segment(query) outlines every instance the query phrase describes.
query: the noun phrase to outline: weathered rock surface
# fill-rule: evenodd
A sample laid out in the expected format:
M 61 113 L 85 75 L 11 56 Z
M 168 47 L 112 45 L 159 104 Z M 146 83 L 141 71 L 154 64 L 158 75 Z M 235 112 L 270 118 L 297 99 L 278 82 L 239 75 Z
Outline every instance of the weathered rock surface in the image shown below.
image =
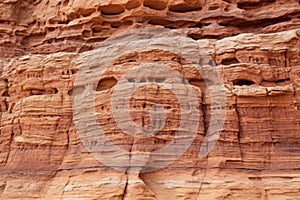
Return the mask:
M 169 1 L 155 0 L 68 1 L 29 1 L 5 0 L 0 3 L 0 64 L 1 68 L 0 85 L 0 128 L 0 199 L 220 199 L 299 199 L 300 193 L 300 10 L 300 2 L 296 0 L 211 0 L 201 1 L 175 0 Z M 169 108 L 167 114 L 169 122 L 157 137 L 146 139 L 137 139 L 123 133 L 118 127 L 112 115 L 111 96 L 114 86 L 127 71 L 134 66 L 147 61 L 165 65 L 177 70 L 189 81 L 197 95 L 200 109 L 200 125 L 193 143 L 183 155 L 168 167 L 148 173 L 120 172 L 105 166 L 86 150 L 73 124 L 72 101 L 74 90 L 74 81 L 85 60 L 96 58 L 100 43 L 125 29 L 153 27 L 162 26 L 168 29 L 175 29 L 193 39 L 210 54 L 223 79 L 226 89 L 227 100 L 225 124 L 217 144 L 208 157 L 198 158 L 201 143 L 210 120 L 210 109 L 209 94 L 205 87 L 204 80 L 176 55 L 156 49 L 122 57 L 110 65 L 99 79 L 95 104 L 99 123 L 109 139 L 129 151 L 151 151 L 160 148 L 171 140 L 179 125 L 179 112 L 176 99 L 170 91 L 151 86 L 144 87 L 136 91 L 135 100 L 130 103 L 130 113 L 134 122 L 139 125 L 147 124 L 150 120 L 147 114 L 151 105 L 160 103 Z M 110 54 L 108 46 L 107 57 Z

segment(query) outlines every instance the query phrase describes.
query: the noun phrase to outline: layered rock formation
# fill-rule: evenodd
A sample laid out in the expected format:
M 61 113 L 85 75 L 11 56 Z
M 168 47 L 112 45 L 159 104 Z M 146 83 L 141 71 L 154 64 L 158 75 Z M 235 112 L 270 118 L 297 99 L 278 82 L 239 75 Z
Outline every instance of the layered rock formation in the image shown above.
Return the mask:
M 174 0 L 170 1 L 158 0 L 64 1 L 28 1 L 6 0 L 0 3 L 0 32 L 1 36 L 0 61 L 1 71 L 0 84 L 1 126 L 0 145 L 0 199 L 204 199 L 300 199 L 300 92 L 300 2 L 296 0 L 210 0 L 202 1 Z M 112 114 L 111 95 L 116 84 L 125 73 L 135 66 L 145 62 L 163 64 L 177 71 L 186 78 L 197 95 L 200 113 L 199 124 L 196 136 L 188 150 L 170 166 L 155 171 L 144 173 L 117 171 L 100 162 L 87 150 L 74 126 L 72 100 L 76 92 L 74 85 L 78 73 L 87 60 L 95 60 L 101 48 L 109 57 L 111 48 L 103 45 L 103 41 L 121 32 L 135 28 L 144 29 L 150 27 L 162 27 L 175 30 L 191 38 L 209 53 L 223 80 L 226 90 L 226 114 L 224 126 L 219 139 L 214 148 L 207 157 L 199 158 L 198 154 L 210 121 L 211 113 L 210 93 L 204 83 L 203 77 L 194 71 L 180 55 L 155 49 L 124 56 L 111 63 L 99 79 L 96 95 L 95 108 L 100 125 L 109 139 L 127 151 L 151 151 L 161 148 L 171 141 L 179 126 L 179 114 L 178 103 L 172 91 L 159 89 L 151 84 L 136 91 L 130 105 L 130 113 L 133 121 L 140 126 L 147 124 L 150 119 L 148 115 L 151 105 L 161 103 L 167 110 L 168 122 L 156 138 L 137 139 L 122 132 L 117 125 Z M 111 45 L 118 44 L 120 38 L 110 40 Z M 131 41 L 138 40 L 132 36 Z M 176 44 L 172 40 L 169 45 Z

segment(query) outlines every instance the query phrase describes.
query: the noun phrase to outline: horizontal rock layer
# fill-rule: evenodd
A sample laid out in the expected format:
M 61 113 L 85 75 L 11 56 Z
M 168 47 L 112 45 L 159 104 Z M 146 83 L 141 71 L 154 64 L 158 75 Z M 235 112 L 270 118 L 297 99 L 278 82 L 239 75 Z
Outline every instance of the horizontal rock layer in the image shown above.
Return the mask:
M 42 0 L 28 1 L 6 0 L 1 2 L 0 19 L 1 24 L 0 29 L 1 38 L 0 43 L 1 45 L 0 52 L 1 57 L 9 57 L 32 53 L 77 52 L 82 52 L 92 49 L 102 41 L 108 38 L 119 30 L 128 28 L 137 24 L 152 25 L 158 25 L 163 26 L 169 29 L 177 29 L 196 40 L 204 38 L 218 39 L 243 33 L 271 33 L 299 28 L 300 18 L 299 20 L 300 8 L 298 0 L 196 0 L 173 0 L 169 1 L 163 0 L 110 0 L 96 1 L 92 0 L 86 1 L 72 1 L 66 0 L 46 1 Z

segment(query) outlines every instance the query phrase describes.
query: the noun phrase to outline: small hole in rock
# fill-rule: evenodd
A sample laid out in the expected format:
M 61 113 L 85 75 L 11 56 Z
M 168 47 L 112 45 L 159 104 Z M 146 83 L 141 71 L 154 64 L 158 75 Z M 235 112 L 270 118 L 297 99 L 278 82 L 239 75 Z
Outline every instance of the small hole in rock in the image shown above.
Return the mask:
M 221 7 L 218 5 L 213 5 L 209 7 L 208 10 L 212 11 L 215 10 L 219 9 Z
M 233 81 L 234 86 L 235 85 L 242 86 L 248 86 L 256 84 L 253 82 L 253 81 L 245 79 L 241 79 L 243 80 L 239 80 Z
M 97 33 L 101 32 L 102 28 L 103 27 L 93 27 L 92 30 L 93 33 Z
M 31 91 L 31 95 L 42 95 L 46 93 L 45 90 L 33 89 Z
M 190 28 L 202 28 L 202 24 L 199 22 L 194 25 L 189 27 Z
M 259 7 L 260 7 L 271 4 L 271 3 L 275 3 L 277 1 L 275 0 L 260 0 L 262 1 L 254 2 L 249 1 L 239 2 L 237 3 L 237 7 L 241 9 L 247 10 L 249 9 L 253 9 Z
M 112 5 L 104 6 L 100 7 L 101 13 L 103 15 L 118 15 L 124 12 L 125 10 L 122 6 L 118 5 L 116 5 L 110 4 Z
M 126 9 L 130 10 L 136 8 L 140 6 L 140 2 L 137 0 L 130 0 L 132 1 L 128 1 L 128 2 L 125 6 Z
M 223 22 L 219 22 L 218 25 L 221 26 L 227 26 L 227 24 Z
M 173 12 L 177 12 L 182 13 L 189 12 L 198 11 L 202 10 L 202 7 L 198 6 L 192 6 L 185 3 L 181 3 L 183 4 L 180 4 L 172 6 L 169 7 L 169 10 Z
M 223 59 L 221 62 L 221 64 L 225 65 L 236 64 L 240 62 L 235 58 L 226 58 L 227 59 Z
M 224 10 L 225 12 L 229 12 L 231 10 L 227 7 L 225 7 Z
M 91 32 L 88 30 L 84 30 L 82 33 L 83 36 L 86 37 L 90 37 L 91 36 Z
M 55 28 L 53 27 L 49 27 L 47 28 L 48 32 L 52 32 L 55 31 Z
M 213 60 L 209 60 L 208 65 L 212 66 L 213 68 L 215 66 L 215 62 L 214 64 Z
M 114 22 L 111 23 L 111 27 L 114 28 L 119 28 L 123 26 L 129 26 L 133 24 L 133 22 L 129 20 L 126 21 Z
M 56 88 L 52 88 L 47 90 L 46 89 L 46 94 L 57 94 L 58 93 L 58 89 Z
M 128 82 L 135 82 L 135 80 L 131 78 L 130 78 L 126 80 L 128 80 Z
M 5 90 L 2 95 L 2 96 L 9 97 L 11 95 L 8 94 L 8 90 Z
M 199 87 L 203 85 L 203 80 L 192 78 L 194 79 L 190 79 L 189 81 L 189 85 L 190 84 L 194 86 Z
M 87 17 L 94 13 L 95 11 L 96 13 L 96 9 L 92 8 L 93 9 L 84 9 L 77 11 L 80 13 L 82 13 L 80 14 L 84 17 Z
M 168 26 L 171 22 L 168 21 L 164 19 L 157 18 L 153 18 L 149 20 L 148 23 L 148 24 L 155 25 Z
M 145 0 L 143 5 L 146 7 L 156 10 L 163 10 L 167 7 L 166 6 L 165 2 L 158 0 Z
M 96 91 L 101 91 L 106 90 L 111 88 L 117 84 L 117 82 L 116 78 L 112 77 L 106 77 L 108 78 L 104 78 L 99 81 L 97 86 Z
M 142 83 L 147 82 L 145 78 L 143 78 L 138 82 Z
M 69 21 L 71 21 L 75 19 L 80 18 L 80 15 L 77 13 L 70 13 L 68 17 L 69 19 Z M 66 22 L 66 24 L 67 24 L 67 23 Z
M 275 83 L 280 83 L 289 82 L 290 80 L 290 78 L 285 78 L 287 79 L 280 79 L 275 81 Z
M 157 83 L 161 83 L 165 81 L 165 78 L 157 78 L 155 79 Z
M 68 95 L 71 96 L 73 95 L 73 89 L 71 89 L 68 91 Z

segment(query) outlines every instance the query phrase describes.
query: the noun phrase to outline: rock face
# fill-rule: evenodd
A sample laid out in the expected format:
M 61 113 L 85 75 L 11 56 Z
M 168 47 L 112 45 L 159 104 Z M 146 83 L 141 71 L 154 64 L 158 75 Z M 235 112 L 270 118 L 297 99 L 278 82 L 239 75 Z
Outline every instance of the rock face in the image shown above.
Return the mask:
M 59 1 L 33 0 L 29 1 L 5 0 L 0 3 L 0 64 L 1 68 L 0 85 L 0 131 L 0 199 L 7 199 L 273 199 L 300 199 L 300 10 L 300 2 L 296 0 L 169 0 L 118 0 L 88 1 L 64 0 Z M 83 81 L 76 84 L 76 79 L 82 67 L 97 68 L 99 53 L 108 59 L 111 55 L 113 45 L 118 45 L 123 38 L 114 35 L 134 29 L 163 27 L 167 30 L 175 29 L 192 40 L 212 57 L 208 64 L 214 63 L 225 85 L 226 101 L 226 113 L 220 137 L 208 156 L 198 157 L 203 140 L 210 125 L 218 122 L 211 122 L 212 106 L 210 91 L 205 83 L 209 82 L 193 69 L 188 61 L 183 59 L 180 54 L 157 49 L 139 49 L 128 55 L 123 55 L 125 50 L 120 48 L 115 52 L 121 55 L 103 71 L 96 86 L 95 105 L 96 116 L 101 128 L 112 142 L 128 152 L 152 152 L 169 144 L 180 127 L 180 114 L 186 111 L 180 109 L 178 100 L 171 89 L 163 89 L 153 85 L 146 85 L 133 92 L 129 105 L 130 118 L 125 118 L 125 124 L 131 120 L 141 127 L 151 123 L 149 113 L 153 104 L 161 104 L 166 110 L 167 122 L 157 136 L 146 138 L 135 138 L 121 130 L 113 114 L 112 95 L 122 76 L 135 66 L 150 62 L 176 70 L 186 79 L 196 95 L 199 107 L 199 115 L 196 135 L 186 152 L 168 166 L 154 171 L 144 173 L 115 170 L 96 159 L 83 142 L 75 125 L 73 100 L 87 84 Z M 128 46 L 132 43 L 140 39 L 129 35 Z M 96 126 L 87 119 L 85 127 Z M 178 41 L 170 40 L 169 46 L 176 46 Z M 119 154 L 110 159 L 117 162 Z M 115 103 L 122 105 L 121 98 Z M 159 40 L 156 45 L 163 46 Z

